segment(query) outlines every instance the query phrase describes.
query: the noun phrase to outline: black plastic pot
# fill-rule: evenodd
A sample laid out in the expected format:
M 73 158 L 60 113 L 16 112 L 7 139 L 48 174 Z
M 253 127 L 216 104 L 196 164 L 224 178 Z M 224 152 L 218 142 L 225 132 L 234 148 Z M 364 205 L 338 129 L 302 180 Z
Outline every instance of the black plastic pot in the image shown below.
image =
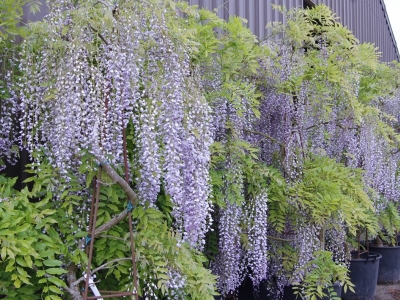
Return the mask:
M 371 250 L 382 255 L 382 259 L 380 261 L 378 276 L 378 284 L 394 284 L 400 281 L 400 246 L 390 247 L 386 246 L 382 247 L 370 246 L 370 250 Z
M 342 291 L 342 300 L 373 300 L 375 295 L 380 261 L 382 257 L 379 253 L 369 252 L 369 254 L 367 253 L 362 254 L 360 259 L 352 258 L 350 264 L 350 278 L 351 282 L 355 285 L 355 294 L 348 289 L 346 292 Z
M 266 282 L 264 281 L 261 282 L 258 288 L 258 292 L 255 293 L 253 285 L 253 283 L 250 278 L 246 277 L 246 278 L 242 284 L 239 288 L 238 293 L 238 300 L 268 300 L 272 299 L 268 295 L 268 291 Z
M 298 296 L 294 294 L 294 289 L 293 291 L 292 286 L 286 286 L 285 285 L 284 290 L 283 300 L 295 300 L 295 299 L 299 300 L 302 299 Z

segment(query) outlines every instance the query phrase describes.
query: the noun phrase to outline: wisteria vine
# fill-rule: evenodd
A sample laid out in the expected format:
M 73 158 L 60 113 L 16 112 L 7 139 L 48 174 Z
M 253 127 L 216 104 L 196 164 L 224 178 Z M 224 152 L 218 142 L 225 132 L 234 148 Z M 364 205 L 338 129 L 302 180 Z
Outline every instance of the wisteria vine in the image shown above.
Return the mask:
M 129 186 L 138 193 L 140 207 L 161 210 L 173 229 L 179 248 L 186 242 L 192 251 L 211 252 L 207 235 L 214 227 L 216 240 L 215 255 L 210 255 L 210 268 L 217 277 L 217 290 L 225 298 L 235 295 L 246 278 L 250 278 L 256 292 L 266 281 L 270 294 L 281 298 L 284 285 L 300 283 L 310 270 L 305 268 L 321 250 L 333 253 L 333 261 L 343 267 L 350 259 L 345 239 L 355 231 L 344 218 L 346 207 L 337 207 L 337 213 L 327 217 L 307 202 L 307 188 L 312 189 L 312 181 L 303 189 L 311 164 L 320 158 L 338 172 L 325 180 L 346 174 L 358 194 L 347 193 L 339 188 L 336 192 L 365 212 L 382 212 L 390 203 L 399 201 L 399 93 L 389 83 L 373 96 L 365 96 L 369 87 L 365 81 L 373 68 L 395 73 L 396 67 L 369 68 L 368 63 L 381 66 L 376 60 L 364 64 L 351 57 L 371 49 L 357 44 L 335 26 L 312 23 L 313 13 L 304 14 L 299 8 L 286 14 L 292 22 L 273 26 L 271 33 L 281 37 L 258 42 L 238 18 L 223 22 L 212 13 L 172 1 L 127 0 L 111 4 L 105 1 L 78 1 L 58 0 L 49 5 L 50 12 L 44 21 L 31 25 L 32 34 L 23 43 L 17 62 L 22 77 L 8 71 L 4 77 L 6 96 L 0 99 L 0 157 L 15 163 L 16 145 L 29 150 L 36 171 L 46 161 L 62 179 L 49 188 L 54 194 L 54 207 L 59 209 L 65 196 L 62 190 L 68 190 L 82 201 L 65 214 L 65 218 L 75 218 L 79 224 L 76 231 L 87 228 L 90 199 L 85 174 L 104 164 L 119 170 L 124 160 L 124 146 L 129 147 Z M 189 279 L 173 266 L 163 266 L 165 270 L 167 293 L 172 300 L 187 297 L 183 291 Z M 148 271 L 144 286 L 145 294 L 155 298 L 157 293 L 156 274 Z M 322 6 L 315 10 L 334 20 L 332 13 Z M 128 142 L 124 145 L 124 130 L 128 132 Z M 115 196 L 112 191 L 105 198 Z M 329 173 L 321 171 L 317 176 Z

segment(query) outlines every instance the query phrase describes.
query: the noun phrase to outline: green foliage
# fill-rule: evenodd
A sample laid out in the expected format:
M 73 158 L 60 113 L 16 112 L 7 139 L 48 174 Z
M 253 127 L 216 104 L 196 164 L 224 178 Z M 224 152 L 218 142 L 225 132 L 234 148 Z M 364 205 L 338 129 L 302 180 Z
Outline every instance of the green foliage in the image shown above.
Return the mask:
M 55 218 L 55 210 L 45 208 L 50 198 L 45 197 L 36 203 L 30 203 L 29 198 L 38 197 L 38 193 L 30 192 L 26 188 L 19 192 L 12 189 L 16 179 L 10 179 L 0 176 L 0 189 L 1 193 L 0 210 L 0 239 L 1 255 L 0 266 L 2 281 L 0 288 L 0 293 L 14 299 L 36 299 L 40 296 L 34 296 L 36 291 L 44 297 L 51 297 L 51 299 L 60 299 L 57 295 L 64 294 L 59 288 L 65 286 L 64 282 L 58 276 L 67 272 L 61 266 L 64 262 L 59 258 L 68 252 L 66 247 L 62 242 L 59 234 L 53 227 L 57 222 Z
M 212 201 L 220 207 L 225 207 L 225 198 L 231 203 L 241 205 L 245 200 L 245 196 L 242 192 L 242 187 L 238 182 L 244 182 L 246 189 L 245 193 L 246 197 L 258 195 L 262 190 L 271 185 L 273 188 L 277 186 L 284 186 L 284 180 L 278 171 L 268 166 L 258 159 L 258 149 L 254 147 L 249 143 L 234 136 L 225 144 L 218 142 L 214 142 L 211 148 L 212 153 L 210 170 L 211 182 L 213 188 Z M 279 202 L 283 199 L 280 194 L 278 187 L 273 201 Z M 227 161 L 239 169 L 238 170 L 224 169 Z M 280 202 L 281 208 L 285 205 Z
M 299 210 L 304 211 L 310 219 L 311 223 L 316 224 L 326 229 L 343 221 L 346 225 L 350 234 L 355 236 L 358 227 L 365 227 L 373 235 L 377 233 L 378 227 L 377 219 L 374 216 L 374 208 L 373 203 L 365 191 L 361 176 L 361 170 L 351 169 L 326 157 L 313 156 L 305 161 L 302 180 L 292 185 L 289 189 L 289 193 L 294 201 Z
M 79 192 L 85 189 L 71 173 L 70 181 L 63 183 L 62 179 L 40 154 L 36 154 L 43 162 L 39 168 L 31 169 L 32 176 L 27 181 L 34 183 L 31 192 L 26 188 L 20 192 L 11 189 L 16 179 L 0 178 L 0 189 L 2 197 L 0 204 L 0 234 L 2 282 L 0 293 L 20 299 L 38 299 L 41 292 L 44 298 L 48 296 L 52 299 L 59 299 L 57 295 L 63 295 L 64 280 L 60 279 L 60 275 L 67 273 L 67 265 L 72 262 L 86 269 L 87 259 L 80 247 L 82 240 L 87 234 L 78 228 L 77 219 L 70 217 L 76 215 L 84 199 Z M 190 248 L 177 233 L 172 230 L 166 216 L 161 212 L 153 208 L 138 207 L 132 212 L 136 221 L 135 233 L 136 252 L 141 292 L 146 283 L 153 280 L 157 289 L 153 292 L 161 297 L 171 293 L 167 285 L 169 277 L 167 271 L 174 270 L 185 278 L 184 294 L 191 299 L 213 299 L 215 278 L 203 265 L 206 261 L 202 254 Z M 93 259 L 93 268 L 118 258 L 122 259 L 130 256 L 129 228 L 127 222 L 122 222 L 95 239 L 95 253 Z M 98 213 L 97 226 L 102 225 L 110 220 L 113 216 L 126 208 L 126 197 L 122 189 L 103 174 L 100 197 L 101 201 Z M 100 282 L 97 287 L 105 289 L 126 289 L 126 284 L 130 282 L 131 262 L 124 260 L 110 266 L 109 270 L 99 272 L 100 276 L 106 276 L 107 280 Z M 80 169 L 92 179 L 95 171 L 93 159 L 89 156 L 84 156 L 85 160 Z M 61 205 L 54 209 L 53 189 L 63 187 L 65 190 L 60 197 Z M 40 199 L 35 203 L 28 202 L 33 199 Z
M 203 263 L 206 261 L 202 254 L 191 249 L 182 241 L 180 236 L 168 227 L 166 220 L 161 212 L 152 208 L 143 209 L 145 208 L 138 207 L 133 211 L 133 216 L 138 222 L 136 229 L 136 257 L 138 261 L 139 274 L 147 274 L 152 276 L 154 283 L 157 287 L 156 295 L 161 297 L 169 294 L 168 283 L 169 277 L 168 272 L 173 270 L 184 276 L 186 283 L 183 290 L 186 299 L 213 299 L 214 289 L 214 285 L 216 278 L 211 272 L 203 267 Z M 143 282 L 141 280 L 141 288 L 144 289 Z M 141 276 L 142 280 L 145 279 Z
M 23 6 L 27 4 L 30 8 L 30 12 L 34 13 L 38 12 L 41 4 L 41 2 L 36 0 L 2 0 L 0 3 L 0 23 L 3 29 L 0 32 L 0 45 L 8 40 L 13 40 L 13 37 L 18 36 L 26 37 L 28 32 L 26 27 L 21 24 L 23 13 Z
M 341 298 L 334 292 L 332 287 L 334 283 L 338 283 L 343 287 L 345 291 L 348 289 L 354 292 L 354 284 L 352 284 L 348 275 L 348 268 L 344 265 L 335 263 L 332 259 L 332 253 L 328 251 L 322 251 L 322 250 L 314 253 L 315 258 L 311 260 L 297 270 L 299 273 L 303 272 L 307 275 L 301 278 L 301 282 L 293 282 L 295 292 L 293 293 L 312 300 L 316 300 L 328 296 L 333 300 L 338 300 Z
M 378 218 L 379 222 L 386 234 L 386 235 L 381 231 L 379 236 L 383 239 L 382 240 L 388 243 L 392 246 L 397 246 L 397 235 L 400 229 L 400 217 L 398 209 L 393 202 L 388 202 L 386 208 L 379 214 Z
M 342 26 L 329 8 L 324 5 L 317 5 L 314 9 L 297 9 L 287 10 L 274 6 L 287 16 L 287 22 L 283 24 L 273 24 L 271 37 L 278 35 L 282 36 L 282 42 L 289 49 L 291 66 L 293 69 L 288 79 L 282 81 L 277 78 L 271 83 L 282 92 L 291 96 L 296 96 L 304 85 L 310 84 L 313 88 L 313 92 L 308 97 L 312 109 L 308 113 L 316 113 L 329 116 L 332 108 L 341 104 L 343 108 L 336 116 L 337 120 L 349 118 L 354 119 L 359 125 L 365 118 L 374 117 L 380 125 L 381 133 L 385 136 L 390 136 L 392 140 L 399 141 L 398 133 L 392 131 L 390 126 L 385 126 L 383 115 L 376 103 L 383 97 L 392 95 L 399 86 L 399 73 L 397 63 L 385 64 L 379 62 L 379 53 L 373 45 L 365 43 L 361 45 L 348 29 Z M 282 56 L 277 49 L 272 48 L 270 52 L 276 54 L 268 57 L 274 59 L 274 65 L 279 69 L 285 68 L 281 63 Z M 359 90 L 354 89 L 359 82 Z M 270 78 L 275 74 L 269 73 Z
M 393 118 L 380 112 L 379 97 L 392 95 L 400 85 L 399 64 L 386 65 L 378 63 L 378 54 L 373 45 L 359 44 L 349 30 L 338 23 L 335 16 L 326 6 L 320 5 L 311 10 L 277 8 L 287 16 L 287 23 L 273 26 L 271 37 L 279 34 L 290 53 L 289 58 L 293 70 L 287 80 L 280 80 L 278 71 L 286 67 L 281 63 L 282 55 L 276 44 L 261 44 L 245 25 L 245 19 L 234 17 L 225 22 L 212 12 L 190 6 L 185 2 L 172 1 L 164 1 L 169 32 L 175 42 L 184 46 L 190 56 L 193 72 L 201 72 L 202 79 L 215 79 L 217 67 L 220 78 L 218 88 L 205 86 L 205 95 L 211 106 L 220 99 L 226 99 L 239 117 L 250 108 L 254 118 L 259 118 L 260 87 L 269 86 L 295 99 L 305 83 L 316 88 L 306 97 L 312 110 L 305 113 L 320 113 L 328 119 L 334 105 L 343 107 L 337 118 L 352 118 L 358 123 L 366 121 L 376 123 L 380 133 L 395 147 L 400 140 L 398 133 L 388 124 Z M 33 158 L 41 162 L 40 168 L 30 165 L 32 189 L 18 192 L 13 189 L 15 179 L 0 178 L 0 294 L 15 299 L 59 299 L 66 284 L 59 276 L 67 272 L 67 264 L 74 263 L 82 268 L 75 274 L 80 276 L 87 266 L 87 256 L 81 249 L 82 239 L 88 235 L 78 224 L 86 224 L 85 213 L 78 210 L 90 195 L 90 189 L 97 172 L 96 160 L 90 155 L 82 152 L 79 174 L 71 172 L 67 181 L 48 161 L 44 153 L 35 153 Z M 210 172 L 212 190 L 212 202 L 217 209 L 223 209 L 228 202 L 246 207 L 248 199 L 268 189 L 268 221 L 273 232 L 283 234 L 288 224 L 309 223 L 319 225 L 323 231 L 344 222 L 350 235 L 356 236 L 358 228 L 366 228 L 373 236 L 378 231 L 378 224 L 372 202 L 365 191 L 361 170 L 352 169 L 327 157 L 308 155 L 307 149 L 300 149 L 307 157 L 297 182 L 291 182 L 282 175 L 279 164 L 274 168 L 262 162 L 257 148 L 241 138 L 230 119 L 225 125 L 226 140 L 213 142 Z M 213 299 L 216 277 L 204 267 L 208 262 L 202 253 L 190 248 L 173 228 L 172 205 L 170 198 L 161 187 L 156 208 L 138 207 L 134 208 L 136 254 L 140 283 L 140 293 L 149 288 L 145 283 L 151 282 L 154 294 L 161 298 L 172 294 L 168 284 L 171 272 L 182 276 L 186 282 L 181 291 L 186 299 Z M 298 270 L 306 275 L 295 285 L 303 285 L 297 292 L 312 300 L 325 295 L 324 288 L 337 281 L 351 289 L 346 267 L 332 261 L 332 253 L 322 250 L 314 253 L 314 258 Z M 87 28 L 89 19 L 96 38 L 86 48 L 95 53 L 103 41 L 98 32 L 113 30 L 113 14 L 95 1 L 77 1 L 83 6 L 70 17 L 75 21 L 59 30 L 65 35 L 79 35 L 82 28 Z M 94 268 L 115 259 L 130 257 L 129 231 L 127 222 L 121 222 L 95 239 Z M 121 187 L 103 173 L 97 227 L 104 224 L 126 208 L 127 198 Z M 17 35 L 26 36 L 26 28 L 18 27 L 22 14 L 22 4 L 30 2 L 33 10 L 37 9 L 37 1 L 9 0 L 0 3 L 0 10 L 4 31 L 0 32 L 0 41 L 3 46 Z M 104 289 L 124 289 L 131 280 L 131 262 L 123 260 L 98 273 L 106 278 L 97 285 Z M 287 241 L 271 241 L 274 252 L 269 254 L 271 259 L 281 258 L 285 275 L 295 269 L 299 254 Z M 400 217 L 394 204 L 390 203 L 379 216 L 379 221 L 387 231 L 392 240 L 400 225 Z M 32 26 L 33 53 L 46 46 L 52 33 L 42 22 Z M 218 231 L 208 233 L 205 253 L 211 261 L 218 253 Z M 128 147 L 130 158 L 135 155 L 134 130 L 131 122 L 128 132 Z M 68 40 L 59 38 L 49 46 L 59 56 Z M 271 62 L 272 68 L 260 75 L 260 62 Z M 143 53 L 152 47 L 150 43 L 138 46 Z M 354 88 L 354 82 L 360 82 L 358 94 Z M 46 97 L 48 101 L 54 97 L 51 89 Z M 134 177 L 138 174 L 135 166 L 131 166 Z M 119 10 L 127 9 L 123 0 Z M 179 18 L 176 9 L 185 17 Z M 227 167 L 227 161 L 236 168 Z M 61 190 L 59 197 L 53 195 Z M 273 78 L 265 83 L 264 78 Z
M 187 46 L 191 53 L 192 59 L 194 64 L 200 64 L 205 72 L 203 75 L 204 79 L 211 79 L 216 75 L 212 71 L 217 64 L 221 74 L 221 85 L 216 89 L 206 89 L 206 97 L 212 103 L 215 99 L 222 98 L 228 99 L 240 116 L 245 110 L 247 105 L 252 109 L 256 116 L 259 116 L 258 108 L 260 93 L 257 89 L 255 83 L 248 80 L 251 76 L 255 76 L 258 72 L 260 58 L 268 54 L 269 49 L 261 47 L 257 44 L 257 38 L 245 25 L 246 20 L 238 17 L 232 17 L 227 22 L 217 17 L 216 13 L 203 9 L 198 10 L 193 7 L 189 6 L 184 2 L 179 2 L 178 7 L 186 16 L 186 18 L 178 19 L 178 23 L 173 23 L 171 27 L 177 39 Z M 247 104 L 243 102 L 245 98 Z
M 299 254 L 296 249 L 292 246 L 290 242 L 286 242 L 274 240 L 270 239 L 270 245 L 271 249 L 269 252 L 269 260 L 278 260 L 283 267 L 279 269 L 275 275 L 281 277 L 285 278 L 289 278 L 292 276 L 293 272 L 296 268 L 299 258 Z
M 284 178 L 281 174 L 278 169 L 269 168 L 269 176 L 267 181 L 268 185 L 268 208 L 269 212 L 268 217 L 268 221 L 271 225 L 274 230 L 278 233 L 283 233 L 285 229 L 288 220 L 290 221 L 292 217 L 295 217 L 295 213 L 293 210 L 293 206 L 289 205 L 288 198 L 288 194 L 287 185 Z

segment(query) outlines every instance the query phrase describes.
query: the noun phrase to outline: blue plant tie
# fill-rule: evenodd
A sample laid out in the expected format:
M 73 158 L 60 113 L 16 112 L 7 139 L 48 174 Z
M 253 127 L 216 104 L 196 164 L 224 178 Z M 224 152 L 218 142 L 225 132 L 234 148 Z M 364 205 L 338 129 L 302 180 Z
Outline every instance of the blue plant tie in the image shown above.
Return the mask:
M 90 243 L 91 239 L 91 237 L 86 236 L 85 238 L 85 242 L 86 246 Z
M 100 167 L 103 165 L 109 164 L 109 162 L 108 161 L 105 161 L 101 162 L 97 162 L 97 166 Z
M 134 208 L 134 207 L 131 202 L 128 202 L 126 209 L 127 212 L 131 212 Z

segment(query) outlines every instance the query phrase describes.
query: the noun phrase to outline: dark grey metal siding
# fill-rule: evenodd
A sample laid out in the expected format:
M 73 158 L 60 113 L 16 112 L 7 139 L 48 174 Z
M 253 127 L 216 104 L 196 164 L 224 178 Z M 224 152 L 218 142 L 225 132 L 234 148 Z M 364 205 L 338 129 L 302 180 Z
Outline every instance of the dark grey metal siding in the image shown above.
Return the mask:
M 303 0 L 189 0 L 189 4 L 209 9 L 216 9 L 219 17 L 227 20 L 231 16 L 239 16 L 248 20 L 248 25 L 252 32 L 260 38 L 265 37 L 267 33 L 265 27 L 268 22 L 283 21 L 283 16 L 277 11 L 272 9 L 271 4 L 276 4 L 283 5 L 288 8 L 297 7 L 303 7 Z
M 386 62 L 400 59 L 399 53 L 383 0 L 314 0 L 314 4 L 321 4 L 322 3 L 330 7 L 337 15 L 341 23 L 349 28 L 358 39 L 362 42 L 374 43 L 382 54 L 381 60 Z
M 387 14 L 383 0 L 310 0 L 316 4 L 324 4 L 330 7 L 337 15 L 341 23 L 349 28 L 361 42 L 365 42 L 374 43 L 382 54 L 381 60 L 385 61 L 400 60 L 400 56 Z M 303 0 L 187 0 L 190 4 L 209 9 L 217 9 L 218 16 L 225 19 L 235 15 L 242 17 L 248 20 L 248 25 L 252 32 L 262 39 L 267 33 L 265 26 L 268 22 L 278 21 L 283 22 L 283 16 L 275 10 L 273 10 L 271 4 L 276 4 L 283 5 L 287 8 L 299 7 L 303 7 Z M 24 22 L 33 21 L 42 19 L 46 12 L 46 5 L 42 5 L 42 11 L 36 15 L 32 15 L 25 11 Z M 44 4 L 46 0 L 40 0 Z
M 374 43 L 382 54 L 381 60 L 385 62 L 395 60 L 400 60 L 400 57 L 392 31 L 383 0 L 312 0 L 316 4 L 324 4 L 330 7 L 337 15 L 341 23 L 349 28 L 361 42 Z M 287 8 L 299 7 L 303 7 L 303 0 L 188 0 L 190 4 L 195 5 L 209 9 L 217 9 L 219 17 L 227 19 L 231 16 L 235 15 L 247 18 L 249 27 L 259 38 L 263 38 L 266 34 L 265 25 L 269 22 L 280 21 L 284 21 L 282 15 L 277 11 L 272 9 L 271 4 L 276 4 L 283 5 Z

